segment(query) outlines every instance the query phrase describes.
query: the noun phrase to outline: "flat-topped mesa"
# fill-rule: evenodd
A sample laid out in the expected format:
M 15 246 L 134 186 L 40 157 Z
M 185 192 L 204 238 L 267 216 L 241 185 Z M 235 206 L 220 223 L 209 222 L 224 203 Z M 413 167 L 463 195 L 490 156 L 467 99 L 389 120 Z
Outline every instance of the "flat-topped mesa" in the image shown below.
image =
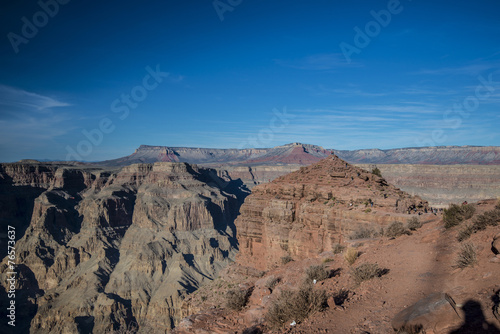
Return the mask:
M 298 259 L 310 257 L 331 249 L 334 244 L 342 241 L 354 231 L 362 227 L 380 228 L 394 221 L 406 221 L 409 209 L 413 213 L 425 213 L 428 209 L 428 204 L 417 197 L 411 196 L 389 184 L 383 178 L 347 163 L 336 156 L 332 155 L 315 164 L 278 178 L 269 183 L 256 186 L 241 208 L 241 215 L 236 219 L 237 237 L 241 248 L 237 262 L 260 269 L 268 269 L 279 263 L 281 257 L 288 255 Z

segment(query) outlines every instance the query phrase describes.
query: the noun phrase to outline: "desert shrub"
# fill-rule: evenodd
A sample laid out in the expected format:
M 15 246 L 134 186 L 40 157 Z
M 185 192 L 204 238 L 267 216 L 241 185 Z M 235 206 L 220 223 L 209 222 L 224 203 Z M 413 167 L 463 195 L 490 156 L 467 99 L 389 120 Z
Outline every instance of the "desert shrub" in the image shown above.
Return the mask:
M 455 267 L 460 268 L 464 268 L 470 266 L 474 266 L 474 265 L 477 261 L 476 247 L 471 243 L 465 243 L 461 245 L 460 250 L 457 257 Z
M 500 209 L 496 207 L 495 206 L 495 210 L 488 211 L 481 215 L 476 216 L 473 222 L 474 226 L 478 231 L 486 229 L 487 226 L 498 226 L 500 219 Z
M 332 258 L 325 258 L 321 261 L 324 263 L 332 262 L 335 260 Z
M 293 259 L 290 255 L 286 255 L 286 256 L 281 257 L 281 261 L 282 265 L 284 265 L 292 261 L 293 261 Z
M 404 234 L 411 234 L 411 232 L 406 228 L 404 226 L 402 222 L 392 222 L 387 228 L 385 232 L 386 236 L 391 238 L 400 236 Z
M 345 247 L 344 246 L 337 243 L 333 245 L 332 250 L 334 254 L 338 254 L 342 252 L 343 251 Z
M 359 253 L 356 249 L 352 247 L 348 247 L 344 254 L 344 259 L 351 265 L 355 262 L 359 255 Z
M 459 205 L 455 204 L 451 204 L 448 208 L 444 210 L 443 219 L 445 228 L 450 228 L 454 226 L 458 225 L 465 220 L 470 219 L 474 215 L 475 211 L 475 207 L 470 204 L 465 204 Z
M 271 290 L 273 290 L 277 284 L 278 285 L 281 282 L 281 278 L 279 277 L 271 277 L 266 281 L 265 286 L 265 287 Z
M 468 239 L 473 233 L 477 232 L 477 230 L 475 226 L 471 224 L 468 224 L 462 228 L 459 232 L 457 238 L 458 241 L 461 242 Z
M 314 290 L 311 284 L 303 284 L 297 291 L 289 290 L 283 290 L 277 298 L 271 304 L 265 317 L 269 327 L 274 328 L 279 328 L 292 321 L 299 323 L 308 317 L 312 313 L 323 310 L 327 305 L 327 298 L 325 290 Z
M 375 168 L 373 168 L 371 172 L 373 172 L 371 173 L 380 177 L 382 177 L 382 175 L 380 169 L 379 170 L 376 166 Z
M 229 290 L 226 294 L 226 305 L 229 309 L 238 311 L 242 309 L 247 304 L 249 295 L 249 291 L 247 290 L 233 289 L 235 290 Z
M 335 305 L 343 305 L 349 296 L 349 290 L 344 289 L 342 288 L 337 292 L 333 294 L 333 298 Z
M 368 208 L 363 211 L 366 213 L 370 213 L 371 212 L 371 208 Z
M 407 227 L 409 230 L 414 231 L 422 227 L 423 223 L 416 217 L 411 217 L 413 218 L 408 219 L 407 223 Z
M 351 240 L 358 239 L 370 238 L 376 233 L 374 229 L 372 228 L 359 227 L 359 228 L 352 232 L 350 236 L 349 237 Z
M 377 264 L 365 263 L 360 265 L 354 269 L 351 270 L 351 274 L 357 283 L 360 283 L 367 280 L 371 279 L 375 277 L 379 277 L 382 275 L 382 271 Z
M 306 280 L 311 281 L 315 280 L 318 281 L 324 280 L 328 278 L 329 276 L 329 272 L 325 269 L 323 265 L 311 265 L 306 271 Z

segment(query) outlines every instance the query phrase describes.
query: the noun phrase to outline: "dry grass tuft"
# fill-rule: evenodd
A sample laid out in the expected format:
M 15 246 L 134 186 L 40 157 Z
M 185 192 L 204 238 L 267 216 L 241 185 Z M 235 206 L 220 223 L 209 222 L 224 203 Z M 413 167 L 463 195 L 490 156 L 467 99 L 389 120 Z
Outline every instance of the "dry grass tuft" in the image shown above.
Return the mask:
M 398 237 L 405 234 L 409 235 L 412 233 L 406 228 L 405 228 L 402 222 L 392 222 L 387 228 L 385 232 L 385 235 L 390 238 L 395 237 L 393 238 Z
M 306 271 L 306 280 L 309 281 L 314 281 L 312 280 L 320 281 L 324 280 L 328 278 L 329 278 L 329 272 L 325 269 L 323 265 L 311 265 Z
M 344 254 L 344 258 L 349 264 L 350 265 L 354 264 L 359 255 L 359 253 L 356 249 L 352 247 L 348 247 Z
M 226 305 L 228 309 L 239 311 L 245 307 L 248 301 L 249 293 L 249 291 L 247 290 L 233 289 L 235 290 L 229 290 L 226 294 Z
M 457 257 L 455 267 L 463 269 L 464 268 L 469 266 L 473 266 L 477 263 L 477 259 L 476 248 L 472 243 L 463 243 L 460 248 L 460 250 Z
M 413 217 L 409 219 L 408 219 L 407 223 L 407 227 L 409 230 L 414 231 L 422 227 L 423 225 L 423 224 L 417 217 Z
M 383 273 L 383 272 L 379 267 L 377 264 L 368 263 L 364 263 L 355 268 L 356 269 L 351 270 L 351 274 L 355 280 L 358 284 L 362 282 L 376 277 L 380 277 Z
M 277 329 L 282 327 L 292 321 L 299 323 L 305 319 L 311 314 L 323 310 L 327 305 L 327 298 L 325 290 L 314 290 L 311 284 L 304 284 L 297 290 L 283 290 L 275 301 L 273 301 L 265 317 L 269 327 Z

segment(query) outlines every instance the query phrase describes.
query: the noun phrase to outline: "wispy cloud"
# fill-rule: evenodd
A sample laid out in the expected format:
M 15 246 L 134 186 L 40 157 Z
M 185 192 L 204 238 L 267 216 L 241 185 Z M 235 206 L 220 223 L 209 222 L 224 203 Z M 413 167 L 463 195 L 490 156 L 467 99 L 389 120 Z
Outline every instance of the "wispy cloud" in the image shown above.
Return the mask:
M 51 97 L 5 85 L 0 85 L 0 138 L 4 146 L 13 143 L 18 147 L 33 147 L 44 144 L 55 139 L 57 137 L 65 134 L 73 128 L 66 123 L 71 119 L 69 114 L 62 112 L 55 112 L 58 108 L 71 106 L 72 105 L 55 97 Z
M 54 98 L 30 92 L 20 89 L 4 85 L 0 85 L 0 104 L 2 107 L 14 109 L 30 109 L 33 111 L 44 111 L 44 110 L 56 107 L 66 107 L 71 105 L 65 102 L 60 101 Z
M 332 54 L 319 54 L 307 56 L 302 58 L 294 59 L 275 59 L 275 63 L 281 66 L 302 70 L 318 71 L 333 70 L 338 68 L 353 67 L 359 67 L 361 64 L 352 62 L 350 64 L 346 63 L 345 59 L 343 55 L 339 53 L 334 53 Z
M 434 69 L 422 69 L 417 71 L 410 74 L 425 75 L 470 75 L 474 76 L 493 69 L 498 69 L 500 66 L 500 62 L 487 62 L 489 63 L 472 64 L 456 67 L 446 67 Z
M 383 92 L 371 92 L 360 89 L 362 88 L 354 87 L 330 88 L 325 86 L 321 84 L 311 87 L 306 87 L 305 89 L 311 92 L 312 95 L 319 96 L 323 96 L 334 95 L 350 97 L 356 96 L 367 97 L 377 97 L 386 96 L 390 94 L 386 92 L 382 93 Z

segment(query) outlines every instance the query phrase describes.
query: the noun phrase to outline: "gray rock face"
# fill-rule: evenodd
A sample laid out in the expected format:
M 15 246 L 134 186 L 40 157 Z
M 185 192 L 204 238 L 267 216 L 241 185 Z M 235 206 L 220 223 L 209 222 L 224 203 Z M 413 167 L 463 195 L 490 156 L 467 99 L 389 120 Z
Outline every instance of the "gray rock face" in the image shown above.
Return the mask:
M 392 325 L 395 330 L 398 330 L 402 328 L 414 328 L 431 329 L 451 327 L 461 320 L 456 311 L 453 300 L 446 293 L 435 293 L 428 296 L 398 313 L 392 320 Z
M 221 190 L 216 184 L 227 184 L 217 178 L 215 171 L 182 163 L 134 164 L 120 169 L 85 168 L 37 164 L 0 164 L 0 197 L 3 203 L 0 218 L 3 232 L 10 225 L 16 227 L 17 285 L 18 329 L 38 333 L 67 333 L 86 332 L 103 333 L 108 331 L 138 327 L 141 332 L 168 332 L 180 319 L 180 301 L 204 282 L 213 279 L 220 270 L 233 260 L 237 251 L 234 224 L 239 205 L 237 197 Z M 7 258 L 3 258 L 0 268 L 3 286 L 0 290 L 1 303 L 5 301 Z

